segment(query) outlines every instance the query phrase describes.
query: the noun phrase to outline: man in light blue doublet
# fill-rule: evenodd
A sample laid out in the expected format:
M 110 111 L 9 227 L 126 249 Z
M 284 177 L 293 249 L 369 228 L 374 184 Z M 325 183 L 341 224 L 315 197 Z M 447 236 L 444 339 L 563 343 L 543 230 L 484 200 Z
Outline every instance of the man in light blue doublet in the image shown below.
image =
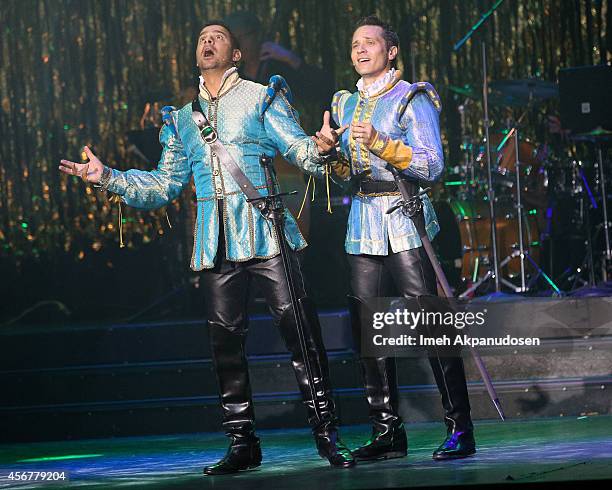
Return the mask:
M 354 191 L 347 228 L 345 246 L 351 274 L 349 303 L 355 343 L 361 353 L 362 304 L 370 298 L 397 295 L 411 297 L 436 294 L 436 280 L 432 266 L 423 249 L 421 241 L 413 222 L 401 212 L 387 214 L 387 210 L 399 203 L 401 196 L 391 168 L 402 178 L 411 182 L 416 193 L 420 183 L 433 182 L 441 176 L 444 165 L 439 123 L 440 99 L 431 84 L 425 82 L 409 83 L 403 81 L 394 66 L 399 44 L 397 35 L 384 23 L 370 16 L 359 23 L 352 37 L 351 59 L 356 70 L 361 76 L 355 94 L 345 91 L 337 92 L 332 101 L 332 116 L 343 131 L 339 139 L 338 161 L 332 165 L 338 178 L 351 182 Z M 402 457 L 408 453 L 405 431 L 398 409 L 398 393 L 395 359 L 361 357 L 361 365 L 373 429 L 371 439 L 352 452 L 358 461 Z M 429 360 L 442 398 L 448 437 L 433 454 L 434 459 L 451 459 L 464 457 L 476 452 L 462 357 L 443 357 L 430 354 Z M 423 199 L 425 223 L 428 236 L 432 240 L 440 228 L 431 202 L 425 195 Z M 336 139 L 332 131 L 329 139 Z
M 62 160 L 63 172 L 82 175 L 84 180 L 90 181 L 115 194 L 127 205 L 143 209 L 154 209 L 165 205 L 177 197 L 193 175 L 197 198 L 197 212 L 191 268 L 201 272 L 208 313 L 208 328 L 223 412 L 223 426 L 231 441 L 227 454 L 221 461 L 205 468 L 204 473 L 210 475 L 233 473 L 258 466 L 261 462 L 260 442 L 254 431 L 254 414 L 245 348 L 248 320 L 246 306 L 251 278 L 258 281 L 292 357 L 292 362 L 308 415 L 319 454 L 333 466 L 345 468 L 354 465 L 354 459 L 338 437 L 335 406 L 331 394 L 327 359 L 315 309 L 307 299 L 296 253 L 307 245 L 290 213 L 285 209 L 285 237 L 278 237 L 271 225 L 246 197 L 227 167 L 209 144 L 205 143 L 192 116 L 193 111 L 190 103 L 178 111 L 168 107 L 164 112 L 164 126 L 159 137 L 164 148 L 158 167 L 150 172 L 139 170 L 120 171 L 106 167 L 86 148 L 90 161 L 86 165 Z M 235 66 L 241 55 L 237 40 L 222 22 L 213 22 L 205 25 L 199 35 L 196 58 L 202 75 L 198 102 L 220 142 L 261 196 L 267 194 L 265 175 L 259 159 L 262 154 L 272 157 L 278 152 L 288 161 L 314 177 L 323 175 L 323 158 L 314 142 L 303 132 L 295 111 L 282 90 L 272 98 L 264 85 L 240 79 Z M 296 287 L 306 332 L 307 358 L 303 356 L 296 330 L 296 322 L 279 251 L 279 240 L 286 240 L 289 246 Z

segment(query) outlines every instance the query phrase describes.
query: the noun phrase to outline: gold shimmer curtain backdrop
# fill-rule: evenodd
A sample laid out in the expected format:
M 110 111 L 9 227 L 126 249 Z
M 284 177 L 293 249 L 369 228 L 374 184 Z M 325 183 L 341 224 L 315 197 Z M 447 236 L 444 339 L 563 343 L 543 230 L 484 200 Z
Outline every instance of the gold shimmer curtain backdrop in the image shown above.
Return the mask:
M 268 37 L 290 48 L 308 62 L 320 65 L 334 76 L 337 88 L 353 88 L 356 78 L 347 56 L 353 24 L 359 18 L 373 12 L 394 25 L 401 38 L 401 62 L 408 80 L 414 67 L 418 79 L 431 81 L 441 92 L 444 108 L 442 123 L 446 150 L 452 161 L 459 143 L 457 104 L 447 89 L 448 85 L 480 84 L 480 44 L 476 38 L 455 55 L 451 47 L 495 2 L 491 0 L 316 1 L 310 0 L 225 1 L 221 0 L 2 0 L 0 10 L 0 256 L 53 259 L 54 254 L 73 254 L 76 259 L 103 247 L 117 246 L 117 209 L 95 190 L 58 173 L 57 168 L 60 157 L 79 159 L 82 144 L 91 144 L 104 162 L 117 168 L 150 168 L 126 151 L 126 131 L 138 128 L 145 94 L 169 92 L 178 103 L 180 92 L 194 83 L 194 40 L 203 22 L 244 8 L 252 11 L 262 19 Z M 482 31 L 489 46 L 489 75 L 492 80 L 533 77 L 555 82 L 559 67 L 603 63 L 609 60 L 612 37 L 609 0 L 506 0 Z M 127 245 L 154 240 L 167 228 L 164 211 L 147 213 L 127 209 L 124 216 Z M 321 115 L 303 113 L 306 129 L 313 131 Z M 190 205 L 186 198 L 174 203 L 171 213 Z

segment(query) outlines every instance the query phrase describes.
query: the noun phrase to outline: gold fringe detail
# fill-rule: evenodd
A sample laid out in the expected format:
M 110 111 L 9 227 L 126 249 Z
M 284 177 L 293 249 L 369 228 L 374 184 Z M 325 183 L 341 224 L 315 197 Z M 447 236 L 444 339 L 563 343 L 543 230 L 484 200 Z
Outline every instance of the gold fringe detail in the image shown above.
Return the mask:
M 361 192 L 357 192 L 356 195 L 359 197 L 373 197 L 394 196 L 401 196 L 401 193 L 398 191 L 395 191 L 391 192 L 371 193 L 365 194 Z

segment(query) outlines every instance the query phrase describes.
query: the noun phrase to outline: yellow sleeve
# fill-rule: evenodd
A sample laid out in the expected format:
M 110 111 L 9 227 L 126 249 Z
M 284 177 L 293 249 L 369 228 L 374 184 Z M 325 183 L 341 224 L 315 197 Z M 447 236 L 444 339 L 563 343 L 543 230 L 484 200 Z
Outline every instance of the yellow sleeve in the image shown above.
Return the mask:
M 407 169 L 412 159 L 412 148 L 404 143 L 400 140 L 394 140 L 383 133 L 377 132 L 374 141 L 369 149 L 379 157 L 392 165 L 399 170 L 403 171 L 403 170 Z

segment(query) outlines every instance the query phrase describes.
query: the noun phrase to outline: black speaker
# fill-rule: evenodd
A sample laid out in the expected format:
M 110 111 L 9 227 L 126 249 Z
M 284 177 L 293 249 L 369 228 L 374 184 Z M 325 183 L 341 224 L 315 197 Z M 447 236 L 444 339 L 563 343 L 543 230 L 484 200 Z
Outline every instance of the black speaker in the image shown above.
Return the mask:
M 559 72 L 559 82 L 561 109 L 561 121 L 564 129 L 568 129 L 575 133 L 585 133 L 600 127 L 607 130 L 612 130 L 612 66 L 604 65 L 563 68 Z

